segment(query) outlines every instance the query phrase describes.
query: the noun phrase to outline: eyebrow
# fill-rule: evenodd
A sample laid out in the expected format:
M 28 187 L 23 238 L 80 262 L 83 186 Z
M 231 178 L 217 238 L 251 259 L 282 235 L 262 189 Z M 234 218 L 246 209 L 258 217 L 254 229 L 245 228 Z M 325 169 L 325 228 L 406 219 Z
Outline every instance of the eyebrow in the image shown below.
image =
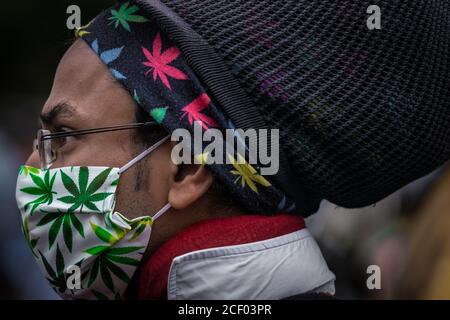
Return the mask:
M 75 113 L 75 108 L 66 102 L 62 102 L 57 104 L 51 108 L 48 112 L 42 113 L 41 112 L 40 118 L 41 122 L 46 125 L 50 126 L 54 124 L 57 118 L 62 117 L 72 117 Z

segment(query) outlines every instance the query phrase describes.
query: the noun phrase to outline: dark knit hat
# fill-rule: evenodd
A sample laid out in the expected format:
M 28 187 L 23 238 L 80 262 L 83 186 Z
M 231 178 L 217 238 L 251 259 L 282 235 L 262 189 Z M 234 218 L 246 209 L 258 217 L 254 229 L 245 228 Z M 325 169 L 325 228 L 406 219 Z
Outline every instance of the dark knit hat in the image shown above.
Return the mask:
M 183 58 L 211 101 L 222 114 L 220 120 L 212 111 L 215 121 L 226 123 L 229 119 L 237 128 L 280 128 L 280 173 L 268 179 L 279 192 L 272 193 L 267 201 L 278 205 L 263 205 L 256 211 L 271 212 L 285 208 L 285 197 L 297 203 L 295 212 L 305 216 L 316 211 L 322 198 L 344 207 L 362 207 L 380 200 L 406 184 L 432 171 L 450 158 L 450 85 L 449 80 L 450 2 L 446 0 L 421 1 L 303 0 L 276 1 L 272 0 L 136 0 L 129 3 L 138 6 L 145 17 L 153 22 L 182 52 Z M 369 16 L 366 10 L 371 3 L 381 7 L 381 30 L 368 30 L 366 23 Z M 87 34 L 90 45 L 96 37 Z

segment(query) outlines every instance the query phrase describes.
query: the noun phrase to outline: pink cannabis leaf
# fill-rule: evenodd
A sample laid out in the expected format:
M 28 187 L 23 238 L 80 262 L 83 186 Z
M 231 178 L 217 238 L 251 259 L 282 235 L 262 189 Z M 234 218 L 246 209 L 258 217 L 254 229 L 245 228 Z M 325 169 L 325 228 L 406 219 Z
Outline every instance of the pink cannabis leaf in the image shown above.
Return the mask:
M 176 68 L 169 65 L 173 61 L 178 58 L 181 53 L 179 49 L 175 47 L 171 47 L 161 54 L 162 48 L 161 34 L 158 32 L 153 42 L 152 54 L 147 48 L 142 47 L 143 52 L 146 57 L 148 61 L 143 62 L 144 65 L 150 68 L 146 73 L 146 75 L 153 71 L 153 80 L 156 81 L 158 77 L 159 77 L 165 86 L 171 90 L 172 90 L 167 76 L 179 80 L 186 80 L 188 79 L 187 75 L 180 70 Z
M 218 126 L 215 120 L 211 118 L 206 115 L 201 113 L 202 110 L 206 109 L 209 105 L 211 101 L 209 97 L 205 92 L 197 98 L 182 109 L 184 113 L 181 118 L 181 119 L 187 115 L 189 123 L 192 125 L 194 121 L 201 122 L 202 127 L 207 131 L 208 127 L 216 127 Z

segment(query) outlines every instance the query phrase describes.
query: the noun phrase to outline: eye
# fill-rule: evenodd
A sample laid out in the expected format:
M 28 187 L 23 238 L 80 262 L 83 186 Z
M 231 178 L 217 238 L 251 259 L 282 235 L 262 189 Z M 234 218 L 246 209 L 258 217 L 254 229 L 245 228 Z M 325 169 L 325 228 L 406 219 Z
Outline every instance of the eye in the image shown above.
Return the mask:
M 77 138 L 73 136 L 67 136 L 65 137 L 64 137 L 53 139 L 53 146 L 54 150 L 56 150 L 60 148 L 66 144 L 75 140 Z M 69 133 L 74 130 L 64 127 L 62 127 L 55 130 L 59 133 Z
M 75 137 L 71 136 L 66 136 L 68 137 L 60 138 L 62 141 L 62 145 L 64 145 L 75 140 Z

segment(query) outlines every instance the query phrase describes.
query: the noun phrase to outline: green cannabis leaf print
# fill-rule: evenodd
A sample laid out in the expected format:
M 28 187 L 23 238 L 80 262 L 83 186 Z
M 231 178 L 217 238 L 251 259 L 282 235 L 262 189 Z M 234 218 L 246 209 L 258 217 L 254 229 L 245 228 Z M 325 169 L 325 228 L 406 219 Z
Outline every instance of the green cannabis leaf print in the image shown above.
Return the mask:
M 84 206 L 94 211 L 100 211 L 95 204 L 95 202 L 103 201 L 113 194 L 111 193 L 95 193 L 104 183 L 112 169 L 110 168 L 106 169 L 96 176 L 88 186 L 89 176 L 89 169 L 86 167 L 80 167 L 79 174 L 78 185 L 66 174 L 61 169 L 61 176 L 64 186 L 71 195 L 58 198 L 58 200 L 68 204 L 73 204 L 67 211 L 71 212 L 81 207 L 80 213 L 82 213 Z
M 48 275 L 47 279 L 50 283 L 54 289 L 54 290 L 58 292 L 63 293 L 67 290 L 67 286 L 68 278 L 71 275 L 65 273 L 65 263 L 64 258 L 58 246 L 57 245 L 56 260 L 56 270 L 54 270 L 48 261 L 43 254 L 39 251 L 40 256 Z M 75 264 L 76 266 L 81 267 L 82 260 Z
M 107 296 L 98 291 L 94 290 L 92 290 L 93 293 L 98 300 L 110 300 Z M 115 293 L 114 300 L 123 300 L 119 293 L 117 293 L 119 292 Z
M 118 11 L 113 9 L 111 12 L 112 16 L 108 19 L 115 23 L 116 30 L 120 24 L 127 32 L 132 32 L 130 27 L 129 22 L 142 23 L 150 21 L 142 16 L 133 14 L 139 10 L 138 6 L 132 5 L 134 6 L 129 7 L 129 2 L 126 2 L 120 7 Z
M 124 282 L 128 284 L 131 280 L 128 274 L 119 267 L 118 264 L 134 266 L 137 267 L 139 264 L 139 260 L 128 257 L 125 255 L 135 252 L 144 248 L 143 246 L 115 247 L 110 246 L 119 240 L 118 238 L 105 229 L 93 223 L 90 223 L 91 227 L 99 239 L 108 244 L 106 245 L 95 246 L 86 250 L 87 253 L 93 256 L 97 256 L 90 271 L 88 282 L 88 288 L 92 285 L 100 274 L 102 280 L 107 288 L 114 292 L 115 290 L 112 274 Z
M 35 196 L 38 198 L 28 203 L 24 206 L 25 211 L 31 206 L 30 214 L 33 214 L 38 207 L 43 204 L 50 205 L 53 201 L 53 195 L 57 193 L 53 191 L 53 187 L 57 173 L 55 173 L 51 178 L 49 169 L 45 174 L 44 179 L 30 172 L 30 176 L 35 186 L 31 187 L 27 187 L 20 190 L 25 193 Z M 26 171 L 23 172 L 26 174 Z
M 133 233 L 129 241 L 131 241 L 135 239 L 141 235 L 147 227 L 152 225 L 153 221 L 150 217 L 148 217 L 137 221 L 133 222 L 129 225 L 132 227 Z
M 19 174 L 24 174 L 26 177 L 31 171 L 31 173 L 38 174 L 40 173 L 40 170 L 37 168 L 32 167 L 24 165 L 20 167 Z
M 63 212 L 59 210 L 56 212 L 47 212 L 41 209 L 41 212 L 45 214 L 43 218 L 38 222 L 37 226 L 42 226 L 51 223 L 49 230 L 48 236 L 49 242 L 49 250 L 52 247 L 59 232 L 62 227 L 64 241 L 69 251 L 72 252 L 73 234 L 72 229 L 75 229 L 84 239 L 84 229 L 82 224 L 77 217 L 73 212 Z
M 35 239 L 31 238 L 29 226 L 29 218 L 27 215 L 23 220 L 22 226 L 22 230 L 26 240 L 34 256 L 37 257 L 37 255 L 34 250 L 38 241 L 39 241 L 39 238 Z

